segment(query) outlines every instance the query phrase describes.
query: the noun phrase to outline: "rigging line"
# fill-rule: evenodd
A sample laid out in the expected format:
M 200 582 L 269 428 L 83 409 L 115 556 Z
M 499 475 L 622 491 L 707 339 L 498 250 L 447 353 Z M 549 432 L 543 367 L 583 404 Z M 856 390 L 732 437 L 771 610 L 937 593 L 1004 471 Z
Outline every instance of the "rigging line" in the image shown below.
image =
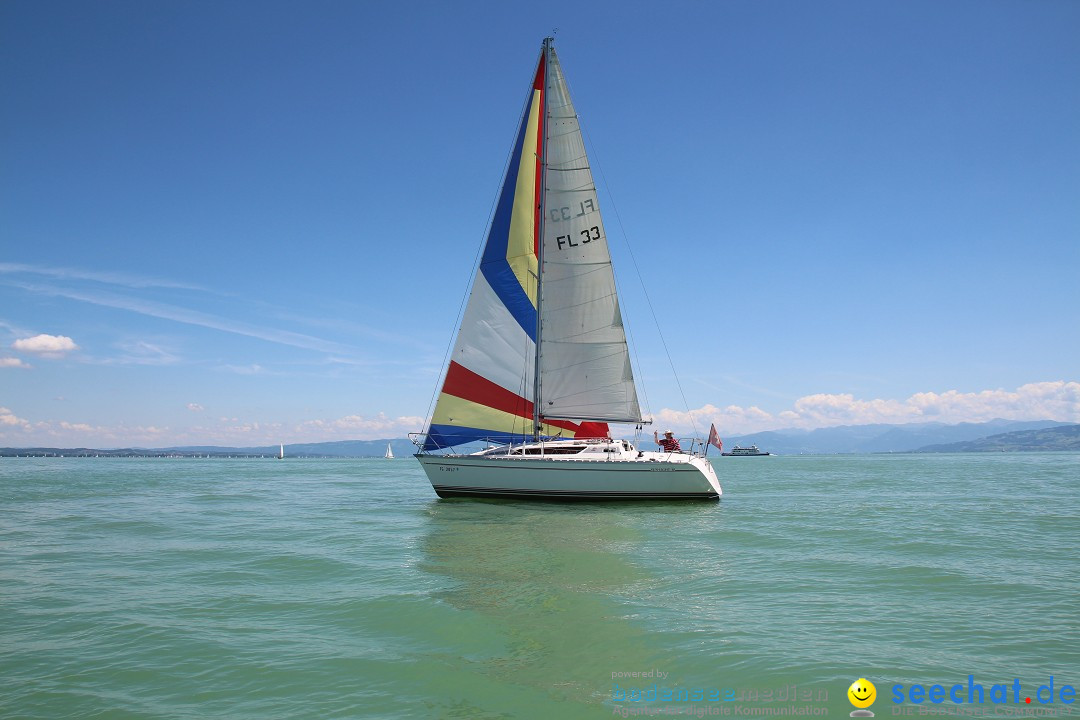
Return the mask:
M 524 102 L 512 137 L 500 177 L 499 187 L 493 199 L 479 244 L 476 251 L 472 265 L 472 271 L 459 305 L 453 327 L 460 329 L 466 302 L 470 295 L 478 272 L 480 258 L 485 247 L 495 211 L 506 181 L 506 177 L 514 152 L 518 131 L 532 101 L 532 94 L 528 93 Z M 433 418 L 434 406 L 444 384 L 446 375 L 449 369 L 449 356 L 460 332 L 452 332 L 442 360 L 443 370 L 439 380 L 436 384 L 425 417 L 424 427 L 428 429 Z
M 644 282 L 642 275 L 620 215 L 614 200 L 614 195 L 603 171 L 596 146 L 584 125 L 579 118 L 579 124 L 588 141 L 592 156 L 592 164 L 598 170 L 610 200 L 610 204 L 639 280 L 644 295 L 658 333 L 677 386 L 694 434 L 698 435 L 698 430 L 689 406 L 681 381 L 677 372 L 653 305 Z
M 518 394 L 526 402 L 522 407 L 523 412 L 528 402 L 528 398 L 531 393 L 533 383 L 530 374 L 530 369 L 537 373 L 538 368 L 532 368 L 532 358 L 535 353 L 530 351 L 530 341 L 526 334 L 524 341 L 525 346 L 522 353 L 522 368 Z M 514 419 L 512 425 L 512 429 L 516 434 L 519 420 L 521 424 L 521 435 L 526 435 L 526 421 L 531 422 L 531 418 L 521 416 Z M 533 295 L 537 296 L 539 292 L 539 276 L 530 270 L 527 271 L 527 276 L 532 282 Z
M 624 321 L 623 325 L 629 341 L 629 346 L 633 355 L 633 361 L 642 372 L 639 374 L 641 378 L 641 390 L 646 410 L 648 415 L 652 416 L 651 404 L 648 397 L 644 377 L 643 367 L 641 363 L 636 342 L 633 336 L 631 326 Z M 645 413 L 641 413 L 639 407 L 639 413 L 644 419 Z M 617 277 L 614 281 L 618 284 Z

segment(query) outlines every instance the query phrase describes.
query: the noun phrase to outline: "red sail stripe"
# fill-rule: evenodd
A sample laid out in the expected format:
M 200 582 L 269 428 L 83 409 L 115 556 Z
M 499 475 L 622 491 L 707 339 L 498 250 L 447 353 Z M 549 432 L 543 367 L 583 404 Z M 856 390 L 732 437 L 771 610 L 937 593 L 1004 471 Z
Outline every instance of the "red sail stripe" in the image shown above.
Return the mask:
M 539 104 L 536 153 L 535 158 L 535 166 L 534 205 L 536 209 L 534 215 L 534 254 L 538 257 L 539 253 L 540 233 L 540 218 L 542 183 L 542 163 L 545 134 L 546 119 L 544 115 L 544 96 L 546 92 L 546 55 L 542 52 L 541 55 L 533 88 L 539 91 L 537 100 Z
M 531 420 L 533 415 L 533 403 L 451 360 L 443 388 L 443 392 L 465 400 Z M 544 424 L 576 432 L 578 428 L 578 424 L 568 421 L 543 419 Z
M 583 421 L 579 426 L 575 437 L 586 438 L 603 438 L 610 437 L 610 429 L 608 423 L 604 422 Z

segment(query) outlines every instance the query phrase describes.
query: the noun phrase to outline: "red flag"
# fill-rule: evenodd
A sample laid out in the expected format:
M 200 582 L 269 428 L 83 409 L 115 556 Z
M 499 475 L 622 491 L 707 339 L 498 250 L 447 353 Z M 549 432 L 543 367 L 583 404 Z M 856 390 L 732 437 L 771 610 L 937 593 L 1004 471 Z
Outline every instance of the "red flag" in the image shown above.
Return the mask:
M 708 440 L 708 444 L 712 445 L 718 449 L 718 450 L 722 451 L 722 441 L 719 436 L 714 424 L 711 424 L 710 432 Z

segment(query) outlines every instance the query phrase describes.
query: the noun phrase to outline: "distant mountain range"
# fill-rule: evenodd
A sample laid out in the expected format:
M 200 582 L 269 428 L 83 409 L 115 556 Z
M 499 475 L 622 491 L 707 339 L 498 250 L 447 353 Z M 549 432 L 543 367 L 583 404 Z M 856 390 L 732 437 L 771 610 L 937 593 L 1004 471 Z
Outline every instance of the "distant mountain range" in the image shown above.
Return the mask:
M 988 436 L 974 440 L 947 444 L 932 445 L 921 448 L 916 452 L 932 453 L 1044 451 L 1080 451 L 1080 425 L 1067 425 L 1055 427 L 1018 431 Z
M 190 446 L 159 448 L 120 448 L 104 449 L 82 448 L 0 448 L 0 456 L 46 456 L 157 457 L 276 457 L 280 449 L 279 445 L 250 447 L 202 446 Z M 320 443 L 285 444 L 284 449 L 286 458 L 305 457 L 383 457 L 388 443 L 396 457 L 407 457 L 417 450 L 408 439 L 384 439 L 370 441 L 344 441 Z
M 983 423 L 965 423 L 950 425 L 941 423 L 885 424 L 831 427 L 808 431 L 794 429 L 773 431 L 723 438 L 725 451 L 737 445 L 753 445 L 775 454 L 827 454 L 905 452 L 982 452 L 989 451 L 1080 450 L 1080 425 L 1050 421 L 1010 421 L 998 419 Z M 173 457 L 269 457 L 278 455 L 279 445 L 253 447 L 191 446 L 151 449 L 137 448 L 105 449 L 79 448 L 0 448 L 0 456 L 33 455 Z M 285 445 L 285 457 L 383 457 L 388 442 L 395 456 L 406 457 L 416 452 L 415 446 L 405 438 L 366 441 L 345 441 Z
M 1029 431 L 1036 431 L 1064 426 L 1079 427 L 1071 424 L 1052 421 L 1012 421 L 997 419 L 982 423 L 965 423 L 950 425 L 941 423 L 881 424 L 823 428 L 809 431 L 796 429 L 772 431 L 724 438 L 725 451 L 736 445 L 756 445 L 760 448 L 777 454 L 823 454 L 913 452 L 963 452 L 975 450 L 932 450 L 928 448 L 966 443 L 1001 434 Z M 1060 449 L 1056 447 L 1039 447 L 1032 446 L 1024 449 Z

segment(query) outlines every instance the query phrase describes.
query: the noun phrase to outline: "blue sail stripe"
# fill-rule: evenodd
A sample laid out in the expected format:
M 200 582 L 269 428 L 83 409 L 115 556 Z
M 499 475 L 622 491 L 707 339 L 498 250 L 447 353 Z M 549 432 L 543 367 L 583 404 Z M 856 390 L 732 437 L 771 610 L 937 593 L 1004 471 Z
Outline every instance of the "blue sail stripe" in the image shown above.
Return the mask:
M 480 268 L 485 278 L 497 296 L 532 341 L 536 342 L 537 311 L 531 300 L 526 294 L 520 283 L 508 263 L 504 260 L 501 264 L 493 263 L 489 266 Z
M 484 440 L 489 440 L 499 443 L 521 442 L 532 439 L 532 434 L 526 434 L 441 424 L 431 424 L 422 450 L 429 451 L 456 446 L 469 442 Z
M 537 321 L 536 309 L 507 260 L 508 243 L 517 184 L 517 176 L 520 171 L 524 142 L 528 126 L 531 102 L 525 111 L 513 149 L 511 157 L 482 257 L 480 269 L 488 283 L 522 328 L 535 343 Z

